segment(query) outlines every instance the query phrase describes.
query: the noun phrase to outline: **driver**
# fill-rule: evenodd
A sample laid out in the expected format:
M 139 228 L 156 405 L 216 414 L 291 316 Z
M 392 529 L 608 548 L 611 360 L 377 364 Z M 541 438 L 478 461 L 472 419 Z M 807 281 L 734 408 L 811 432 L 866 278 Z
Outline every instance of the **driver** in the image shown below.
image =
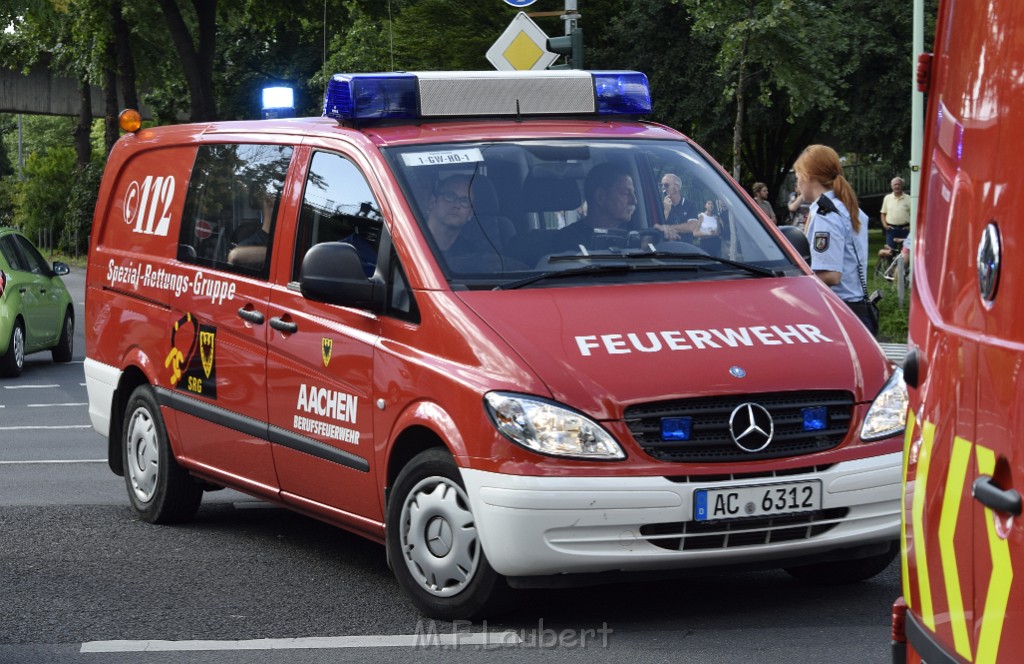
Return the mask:
M 612 161 L 596 165 L 586 176 L 584 191 L 587 212 L 586 216 L 558 231 L 555 251 L 577 250 L 580 245 L 587 247 L 591 245 L 595 234 L 610 230 L 624 232 L 632 230 L 631 220 L 638 202 L 632 178 L 625 167 Z

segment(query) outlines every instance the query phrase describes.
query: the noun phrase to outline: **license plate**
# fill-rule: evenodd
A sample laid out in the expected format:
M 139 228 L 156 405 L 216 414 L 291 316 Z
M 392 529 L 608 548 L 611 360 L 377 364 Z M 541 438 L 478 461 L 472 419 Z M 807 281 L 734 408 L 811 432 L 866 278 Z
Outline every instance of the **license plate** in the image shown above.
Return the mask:
M 694 521 L 711 521 L 797 513 L 821 509 L 821 481 L 812 481 L 742 487 L 731 487 L 719 489 L 696 489 L 694 495 Z

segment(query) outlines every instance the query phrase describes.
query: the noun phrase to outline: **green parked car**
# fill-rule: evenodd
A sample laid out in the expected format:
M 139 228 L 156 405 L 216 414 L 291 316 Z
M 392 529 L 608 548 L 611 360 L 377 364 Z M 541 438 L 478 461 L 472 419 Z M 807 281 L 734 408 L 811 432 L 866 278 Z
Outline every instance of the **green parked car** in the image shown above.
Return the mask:
M 54 362 L 68 362 L 72 360 L 74 328 L 74 310 L 70 295 L 61 278 L 70 271 L 66 264 L 56 261 L 52 267 L 26 237 L 14 229 L 0 227 L 0 376 L 14 377 L 20 375 L 27 354 L 50 349 Z

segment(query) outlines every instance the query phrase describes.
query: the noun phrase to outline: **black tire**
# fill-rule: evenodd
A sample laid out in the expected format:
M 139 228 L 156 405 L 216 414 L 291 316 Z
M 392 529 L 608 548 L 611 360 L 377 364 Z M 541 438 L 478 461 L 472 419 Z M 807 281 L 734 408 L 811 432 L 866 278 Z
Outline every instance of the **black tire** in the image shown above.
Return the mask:
M 452 457 L 445 449 L 433 448 L 420 453 L 403 468 L 396 479 L 388 501 L 386 541 L 390 564 L 400 585 L 417 609 L 428 617 L 445 620 L 474 620 L 497 615 L 507 607 L 512 592 L 505 579 L 491 567 L 481 546 L 462 480 Z
M 193 518 L 200 504 L 203 492 L 202 488 L 174 459 L 164 423 L 152 389 L 149 385 L 141 385 L 134 390 L 128 402 L 123 424 L 121 446 L 125 482 L 131 505 L 142 520 L 151 523 L 174 523 L 187 521 Z
M 25 356 L 25 334 L 23 324 L 18 320 L 14 325 L 11 332 L 11 336 L 6 353 L 0 357 L 0 376 L 9 377 L 18 377 L 22 372 Z
M 894 541 L 886 552 L 863 558 L 822 563 L 786 568 L 786 572 L 800 580 L 817 585 L 830 586 L 855 583 L 869 579 L 877 575 L 886 569 L 899 552 L 899 543 Z
M 66 313 L 63 321 L 61 334 L 57 345 L 52 350 L 52 358 L 54 362 L 61 363 L 66 363 L 72 361 L 74 338 L 74 319 L 73 312 L 69 309 Z
M 884 278 L 885 273 L 889 266 L 890 259 L 885 257 L 879 256 L 876 261 L 874 269 L 874 275 L 876 279 L 880 279 Z

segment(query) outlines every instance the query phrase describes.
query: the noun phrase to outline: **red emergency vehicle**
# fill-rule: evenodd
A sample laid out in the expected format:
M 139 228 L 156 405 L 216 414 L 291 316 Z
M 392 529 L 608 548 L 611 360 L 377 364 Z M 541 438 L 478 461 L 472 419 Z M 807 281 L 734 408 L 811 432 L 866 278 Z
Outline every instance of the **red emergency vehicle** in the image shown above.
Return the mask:
M 169 522 L 193 517 L 204 489 L 229 486 L 384 542 L 398 581 L 420 611 L 442 618 L 485 616 L 515 588 L 588 583 L 638 571 L 661 576 L 698 568 L 783 567 L 800 578 L 825 582 L 857 581 L 883 570 L 897 553 L 901 456 L 906 402 L 901 370 L 888 362 L 869 334 L 717 164 L 684 135 L 636 117 L 651 111 L 646 78 L 637 72 L 577 72 L 336 75 L 329 84 L 324 118 L 203 124 L 138 130 L 121 138 L 109 157 L 97 206 L 86 280 L 87 380 L 93 426 L 109 440 L 109 466 L 125 478 L 130 502 L 144 521 Z
M 1024 5 L 1015 0 L 993 0 L 982 4 L 957 0 L 946 0 L 939 9 L 934 55 L 922 58 L 918 81 L 928 96 L 923 172 L 913 265 L 914 281 L 910 319 L 911 353 L 905 365 L 911 408 L 907 429 L 904 478 L 903 594 L 894 607 L 894 662 L 961 663 L 1018 662 L 1024 660 L 1024 530 L 1021 525 L 1021 487 L 1024 482 L 1024 401 L 1020 375 L 1024 360 L 1024 301 L 1016 286 L 1024 281 L 1024 263 L 1014 258 L 1019 247 L 1024 190 L 1018 178 L 1016 146 L 1024 144 L 1024 39 Z

